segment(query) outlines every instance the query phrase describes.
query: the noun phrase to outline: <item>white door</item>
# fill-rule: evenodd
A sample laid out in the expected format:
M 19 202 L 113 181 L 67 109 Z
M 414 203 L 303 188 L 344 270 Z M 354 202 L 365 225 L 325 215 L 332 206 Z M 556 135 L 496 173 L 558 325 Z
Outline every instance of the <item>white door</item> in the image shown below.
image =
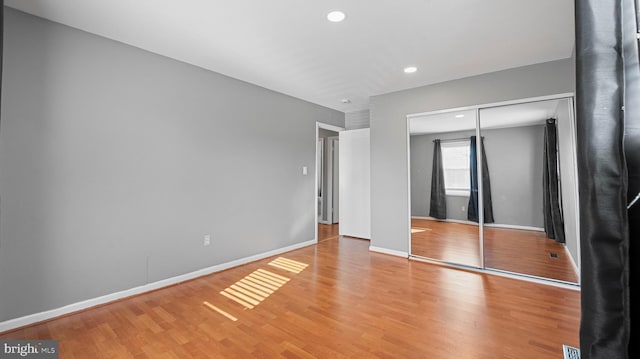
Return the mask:
M 340 147 L 339 156 L 339 234 L 349 236 L 370 239 L 370 150 L 369 129 L 358 129 L 360 130 L 340 131 L 339 136 Z

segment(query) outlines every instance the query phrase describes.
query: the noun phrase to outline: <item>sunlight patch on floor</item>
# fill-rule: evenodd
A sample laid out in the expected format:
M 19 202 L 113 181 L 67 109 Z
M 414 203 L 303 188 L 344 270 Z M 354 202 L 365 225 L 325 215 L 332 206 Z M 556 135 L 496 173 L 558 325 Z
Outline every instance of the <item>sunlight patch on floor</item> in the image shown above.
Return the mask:
M 423 232 L 428 230 L 432 230 L 429 228 L 411 228 L 411 233 L 418 233 Z
M 252 309 L 272 294 L 291 279 L 262 269 L 258 269 L 220 292 L 220 294 L 232 300 L 248 309 Z
M 279 257 L 267 264 L 275 267 L 295 273 L 299 273 L 308 267 L 308 264 L 303 263 L 285 258 Z
M 233 321 L 237 321 L 237 318 L 233 316 L 225 311 L 205 301 L 205 302 L 202 303 L 207 307 L 213 310 L 229 319 Z

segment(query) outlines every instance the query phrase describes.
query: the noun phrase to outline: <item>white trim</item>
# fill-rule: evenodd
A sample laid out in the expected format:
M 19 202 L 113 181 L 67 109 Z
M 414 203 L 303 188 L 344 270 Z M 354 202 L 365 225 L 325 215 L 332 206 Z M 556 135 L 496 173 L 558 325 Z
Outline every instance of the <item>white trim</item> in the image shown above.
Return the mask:
M 577 152 L 577 128 L 576 130 L 577 122 L 574 98 L 568 98 L 571 122 L 570 120 L 570 130 L 572 134 L 572 146 L 574 150 L 573 159 L 575 165 L 573 169 L 575 178 L 577 182 L 579 178 L 578 167 Z M 580 230 L 581 230 L 580 223 L 580 200 L 579 185 L 574 186 L 574 193 L 576 200 L 575 206 L 576 220 L 577 251 L 577 263 L 581 263 L 581 244 L 580 237 L 581 239 Z M 580 271 L 577 271 L 579 277 L 580 279 Z
M 433 218 L 432 220 L 444 222 L 456 223 L 469 225 L 478 226 L 480 225 L 476 222 L 466 220 L 450 219 L 441 220 Z
M 339 202 L 339 136 L 327 137 L 329 145 L 330 153 L 328 157 L 331 163 L 329 167 L 331 168 L 331 174 L 329 183 L 331 195 L 329 199 L 330 206 L 327 207 L 330 215 L 330 224 L 335 224 L 339 222 L 339 209 L 338 211 Z M 333 200 L 337 198 L 337 202 Z
M 451 108 L 439 110 L 416 113 L 410 114 L 406 116 L 408 120 L 413 118 L 422 117 L 428 115 L 439 114 L 453 112 L 457 112 L 461 111 L 487 108 L 505 106 L 517 104 L 533 102 L 537 102 L 549 100 L 567 98 L 571 98 L 575 96 L 574 93 L 561 93 L 559 94 L 543 96 L 521 99 L 505 101 L 493 103 L 473 105 L 455 108 Z M 409 129 L 407 126 L 407 133 Z
M 369 251 L 374 252 L 400 257 L 407 258 L 409 257 L 409 253 L 401 251 L 393 250 L 380 247 L 373 246 L 369 246 Z
M 444 219 L 444 220 L 433 218 L 435 217 L 427 217 L 413 216 L 410 218 L 415 219 L 420 219 L 436 221 L 441 222 L 446 222 L 463 224 L 470 225 L 478 226 L 478 223 L 470 221 L 454 219 Z
M 533 231 L 544 232 L 544 228 L 529 226 L 516 225 L 506 224 L 501 224 L 491 223 L 489 224 L 485 223 L 484 226 L 487 227 L 502 228 L 507 229 L 524 230 Z
M 578 276 L 578 280 L 580 283 L 580 274 L 581 274 L 576 262 L 570 252 L 565 243 L 565 245 L 563 245 L 565 253 L 565 255 L 567 255 L 570 260 L 571 263 L 577 276 Z
M 412 256 L 412 235 L 411 231 L 412 227 L 412 215 L 411 217 L 412 209 L 411 169 L 411 154 L 410 143 L 411 139 L 410 128 L 410 119 L 411 118 L 407 117 L 405 123 L 406 129 L 406 137 L 407 179 L 407 212 L 408 216 L 407 220 L 406 237 L 408 252 L 408 256 Z
M 484 232 L 484 182 L 483 167 L 482 165 L 485 160 L 484 155 L 483 138 L 481 134 L 480 112 L 480 108 L 475 108 L 476 130 L 476 160 L 477 188 L 481 190 L 478 191 L 477 203 L 479 234 L 479 247 L 480 267 L 485 270 L 486 266 Z
M 75 303 L 54 309 L 0 322 L 0 333 L 32 324 L 44 321 L 75 312 L 111 302 L 162 288 L 238 266 L 297 249 L 316 244 L 315 239 L 303 242 L 239 259 L 205 268 L 195 271 L 128 289 Z
M 494 269 L 485 269 L 456 264 L 455 263 L 443 262 L 422 257 L 410 256 L 409 259 L 415 261 L 438 265 L 444 267 L 444 268 L 464 270 L 481 274 L 494 275 L 517 280 L 546 285 L 572 290 L 576 291 L 580 291 L 580 288 L 578 284 L 550 279 L 546 279 L 522 274 L 515 274 Z
M 535 227 L 529 226 L 513 225 L 507 224 L 497 224 L 493 223 L 489 224 L 485 223 L 484 226 L 489 227 L 509 229 L 523 230 L 536 231 L 544 232 L 544 228 Z M 462 224 L 473 225 L 478 226 L 478 223 L 470 221 L 461 220 L 453 219 L 446 219 L 442 220 L 431 217 L 412 216 L 411 218 L 414 219 L 432 220 L 435 221 L 457 223 Z
M 332 131 L 337 132 L 344 131 L 345 129 L 345 128 L 337 126 L 324 123 L 320 122 L 316 122 L 320 129 L 321 128 Z
M 314 150 L 315 155 L 314 159 L 316 171 L 314 177 L 314 182 L 313 205 L 313 218 L 316 218 L 317 223 L 318 215 L 318 176 L 318 167 L 319 165 L 317 159 L 318 154 L 317 151 L 317 144 L 319 137 L 319 130 L 320 128 L 337 132 L 344 131 L 345 128 L 320 122 L 316 122 L 315 131 L 315 152 Z M 314 243 L 318 243 L 318 227 L 316 222 L 314 224 Z

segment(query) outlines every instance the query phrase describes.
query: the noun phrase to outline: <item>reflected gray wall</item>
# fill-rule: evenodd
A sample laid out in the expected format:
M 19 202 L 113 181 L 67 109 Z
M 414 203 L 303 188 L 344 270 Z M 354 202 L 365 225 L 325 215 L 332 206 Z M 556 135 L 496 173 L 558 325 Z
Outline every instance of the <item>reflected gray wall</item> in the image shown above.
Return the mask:
M 543 147 L 543 125 L 482 130 L 490 175 L 495 224 L 501 224 L 543 228 L 543 193 L 542 189 Z M 429 210 L 430 188 L 432 168 L 433 140 L 439 138 L 443 140 L 457 138 L 464 138 L 475 135 L 474 131 L 459 132 L 411 136 L 411 199 L 413 216 L 428 216 Z M 447 219 L 467 220 L 468 197 L 447 196 Z M 482 120 L 482 110 L 480 114 Z
M 370 103 L 371 149 L 371 200 L 372 246 L 409 253 L 409 200 L 407 115 L 425 112 L 528 98 L 547 95 L 573 92 L 575 88 L 574 66 L 571 58 L 500 71 L 372 97 Z
M 501 224 L 543 228 L 544 224 L 543 209 L 543 159 L 544 129 L 542 125 L 486 130 L 481 130 L 484 137 L 490 177 L 495 224 Z M 482 122 L 482 110 L 479 116 Z
M 4 65 L 0 143 L 0 321 L 14 318 L 117 292 L 185 273 L 314 239 L 316 223 L 312 200 L 315 184 L 315 170 L 303 177 L 301 167 L 315 168 L 316 121 L 344 127 L 344 114 L 130 46 L 5 8 Z M 203 247 L 203 235 L 212 234 L 212 246 Z

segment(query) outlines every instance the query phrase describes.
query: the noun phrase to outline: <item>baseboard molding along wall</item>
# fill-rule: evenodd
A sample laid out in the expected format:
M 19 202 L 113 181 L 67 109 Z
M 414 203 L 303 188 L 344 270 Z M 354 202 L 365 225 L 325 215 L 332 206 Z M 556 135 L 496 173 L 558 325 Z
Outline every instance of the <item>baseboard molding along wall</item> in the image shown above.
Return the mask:
M 316 240 L 310 240 L 285 247 L 243 258 L 220 264 L 177 276 L 125 290 L 78 302 L 54 309 L 0 322 L 0 333 L 22 327 L 86 309 L 118 300 L 152 291 L 193 279 L 245 264 L 304 247 L 316 244 Z
M 522 230 L 539 231 L 544 232 L 544 228 L 528 226 L 516 225 L 507 224 L 485 223 L 484 226 L 487 227 L 499 228 L 510 229 Z M 415 219 L 432 220 L 437 221 L 453 223 L 457 223 L 477 226 L 478 223 L 470 221 L 461 220 L 453 219 L 448 219 L 442 220 L 431 217 L 413 216 L 410 218 Z
M 410 257 L 408 256 L 410 255 L 406 252 L 388 249 L 374 246 L 370 246 L 368 251 L 374 252 L 391 255 L 406 258 Z
M 575 271 L 575 272 L 578 276 L 578 282 L 580 282 L 581 273 L 578 266 L 576 262 L 566 245 L 567 244 L 563 245 L 565 253 L 568 257 Z

